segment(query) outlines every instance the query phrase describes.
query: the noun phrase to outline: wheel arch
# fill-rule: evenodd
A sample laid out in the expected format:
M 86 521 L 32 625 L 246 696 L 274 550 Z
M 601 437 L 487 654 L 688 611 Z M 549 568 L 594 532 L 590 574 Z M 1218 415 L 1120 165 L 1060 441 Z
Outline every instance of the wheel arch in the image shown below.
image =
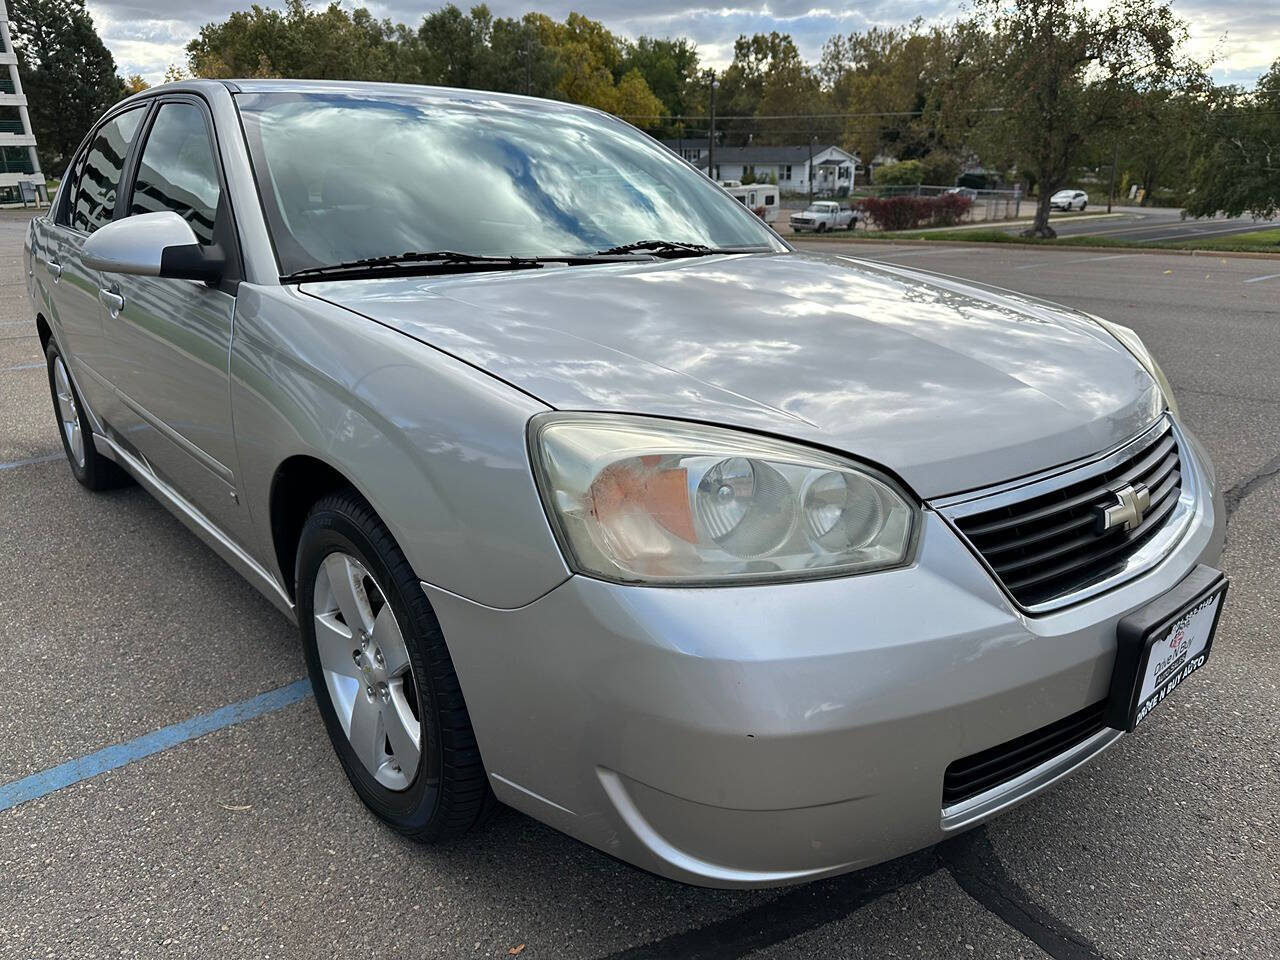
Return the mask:
M 42 313 L 37 313 L 36 320 L 37 331 L 40 341 L 42 353 L 47 351 L 49 344 L 53 338 L 53 334 L 51 326 Z
M 270 530 L 275 557 L 289 598 L 296 602 L 295 569 L 298 545 L 306 519 L 312 507 L 319 499 L 337 490 L 349 488 L 363 495 L 356 484 L 341 471 L 315 456 L 299 454 L 288 457 L 278 465 L 272 479 L 269 497 Z

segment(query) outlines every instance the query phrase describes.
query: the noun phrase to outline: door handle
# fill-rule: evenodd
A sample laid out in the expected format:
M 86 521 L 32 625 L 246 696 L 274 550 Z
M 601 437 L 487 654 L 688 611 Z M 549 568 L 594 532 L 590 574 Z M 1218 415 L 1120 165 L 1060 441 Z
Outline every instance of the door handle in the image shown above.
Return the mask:
M 113 319 L 117 318 L 125 305 L 125 298 L 120 294 L 108 289 L 100 289 L 98 294 L 100 302 L 107 308 L 110 315 Z
M 55 282 L 59 279 L 62 272 L 62 268 L 60 264 L 51 259 L 48 262 L 48 268 L 53 277 Z

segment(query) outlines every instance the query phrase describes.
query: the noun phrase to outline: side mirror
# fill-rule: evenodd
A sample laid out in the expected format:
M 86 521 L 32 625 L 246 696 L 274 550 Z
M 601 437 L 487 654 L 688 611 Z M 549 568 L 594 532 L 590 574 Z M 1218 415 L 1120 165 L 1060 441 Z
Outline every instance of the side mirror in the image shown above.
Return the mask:
M 189 224 L 174 211 L 163 211 L 132 216 L 103 225 L 85 241 L 82 254 L 85 267 L 104 272 L 200 281 L 213 283 L 221 279 L 226 266 L 226 257 L 219 246 L 201 246 Z

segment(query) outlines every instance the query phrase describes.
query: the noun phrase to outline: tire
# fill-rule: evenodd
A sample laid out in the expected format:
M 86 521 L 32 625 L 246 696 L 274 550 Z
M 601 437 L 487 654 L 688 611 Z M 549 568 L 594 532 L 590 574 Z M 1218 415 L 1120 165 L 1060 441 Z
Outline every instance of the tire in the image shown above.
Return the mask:
M 827 224 L 824 222 L 818 224 L 816 230 L 817 233 L 822 233 L 826 232 L 827 228 Z
M 1087 206 L 1087 201 L 1082 201 L 1080 208 L 1080 211 L 1083 212 L 1086 210 Z
M 296 564 L 297 608 L 308 669 L 316 701 L 339 760 L 354 790 L 373 813 L 401 834 L 424 843 L 460 837 L 487 820 L 499 805 L 489 785 L 459 682 L 437 619 L 411 567 L 385 525 L 358 492 L 347 490 L 321 498 L 312 508 L 302 530 Z M 347 623 L 347 619 L 363 619 L 367 648 Z M 357 612 L 344 614 L 338 599 L 344 583 L 353 586 L 344 602 Z M 418 752 L 412 775 L 405 769 L 413 759 L 412 742 L 415 720 Z M 358 753 L 352 737 L 367 748 Z
M 65 455 L 74 477 L 84 487 L 95 492 L 113 489 L 129 484 L 132 478 L 115 463 L 97 452 L 92 431 L 85 428 L 89 422 L 84 405 L 75 388 L 57 344 L 51 339 L 45 350 L 51 396 Z

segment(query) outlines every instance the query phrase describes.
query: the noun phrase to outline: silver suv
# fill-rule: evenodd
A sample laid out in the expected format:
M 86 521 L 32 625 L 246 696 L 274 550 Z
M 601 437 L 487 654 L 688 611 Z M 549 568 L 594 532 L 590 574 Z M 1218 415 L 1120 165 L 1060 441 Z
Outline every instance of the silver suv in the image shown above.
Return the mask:
M 1121 737 L 1206 660 L 1227 583 L 1213 568 L 1225 522 L 1208 457 L 1181 423 L 1161 372 L 1133 331 L 1065 308 L 895 266 L 796 251 L 693 167 L 620 120 L 582 107 L 490 93 L 375 85 L 263 80 L 169 84 L 121 102 L 86 137 L 47 216 L 33 221 L 25 248 L 29 290 L 71 472 L 91 491 L 136 479 L 299 625 L 318 706 L 350 783 L 380 819 L 419 840 L 453 837 L 477 826 L 500 800 L 612 854 L 672 878 L 718 886 L 774 885 L 850 870 L 942 839 L 1046 787 Z

